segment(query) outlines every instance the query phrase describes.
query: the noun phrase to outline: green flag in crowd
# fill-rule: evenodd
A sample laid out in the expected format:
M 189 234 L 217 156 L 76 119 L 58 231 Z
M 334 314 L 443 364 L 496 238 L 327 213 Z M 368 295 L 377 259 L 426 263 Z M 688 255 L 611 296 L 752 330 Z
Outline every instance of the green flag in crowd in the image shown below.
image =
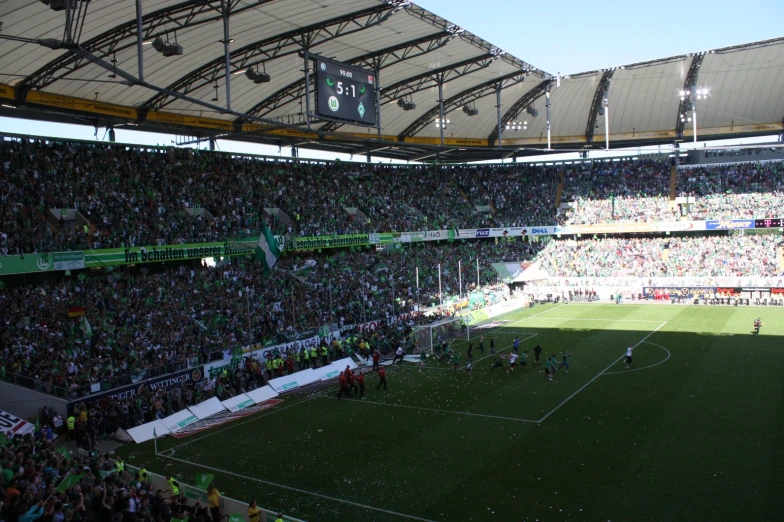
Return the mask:
M 229 522 L 245 522 L 243 516 L 240 514 L 231 514 L 229 518 Z
M 256 256 L 257 260 L 263 262 L 268 270 L 272 268 L 281 254 L 276 241 L 266 224 L 262 222 L 261 227 L 261 232 L 256 252 Z
M 55 451 L 65 456 L 66 459 L 69 463 L 71 460 L 71 456 L 69 451 L 64 447 L 61 447 L 56 450 Z
M 208 473 L 204 473 L 196 475 L 196 480 L 195 484 L 198 489 L 206 490 L 209 485 L 212 481 L 215 475 Z
M 56 492 L 63 492 L 72 486 L 78 484 L 81 479 L 84 475 L 84 473 L 74 475 L 69 473 L 66 476 L 57 488 Z

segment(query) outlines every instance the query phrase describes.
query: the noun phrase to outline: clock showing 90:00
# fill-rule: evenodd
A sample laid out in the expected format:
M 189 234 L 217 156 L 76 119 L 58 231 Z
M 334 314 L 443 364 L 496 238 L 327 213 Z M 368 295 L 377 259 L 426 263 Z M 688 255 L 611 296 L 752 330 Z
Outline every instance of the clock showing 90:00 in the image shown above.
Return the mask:
M 376 81 L 373 73 L 356 67 L 328 60 L 316 58 L 316 107 L 318 116 L 324 119 L 341 121 L 360 125 L 373 126 L 377 124 L 376 93 Z

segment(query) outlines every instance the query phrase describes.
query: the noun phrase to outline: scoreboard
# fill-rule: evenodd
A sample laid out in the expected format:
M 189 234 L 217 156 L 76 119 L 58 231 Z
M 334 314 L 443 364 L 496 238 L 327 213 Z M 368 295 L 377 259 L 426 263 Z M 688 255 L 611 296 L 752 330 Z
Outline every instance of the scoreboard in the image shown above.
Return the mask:
M 316 112 L 319 118 L 367 126 L 377 126 L 376 88 L 377 84 L 374 73 L 348 65 L 320 58 L 315 58 L 316 68 Z

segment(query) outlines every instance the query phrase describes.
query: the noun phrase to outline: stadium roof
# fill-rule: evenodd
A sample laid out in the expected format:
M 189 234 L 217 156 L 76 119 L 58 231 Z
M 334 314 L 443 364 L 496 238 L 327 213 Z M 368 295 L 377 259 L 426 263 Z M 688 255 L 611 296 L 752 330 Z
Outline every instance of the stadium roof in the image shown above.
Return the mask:
M 680 100 L 679 91 L 708 86 L 713 92 L 707 101 L 697 101 L 700 139 L 779 133 L 784 127 L 784 38 L 557 78 L 509 54 L 465 30 L 405 0 L 138 0 L 73 1 L 73 9 L 63 9 L 69 0 L 28 1 L 8 0 L 0 3 L 0 99 L 4 103 L 0 115 L 184 134 L 196 138 L 215 137 L 408 159 L 432 158 L 437 152 L 442 161 L 468 161 L 540 153 L 547 145 L 546 92 L 550 91 L 552 148 L 561 151 L 604 146 L 605 128 L 601 110 L 607 98 L 611 140 L 615 146 L 653 144 L 691 138 L 691 125 L 680 121 L 689 104 Z M 377 70 L 381 104 L 381 130 L 315 120 L 306 129 L 303 46 L 312 54 Z M 183 46 L 183 55 L 166 57 L 150 44 L 157 38 Z M 450 122 L 444 132 L 433 124 L 439 115 L 438 82 L 442 82 L 444 111 Z M 249 68 L 263 68 L 272 81 L 258 85 L 242 74 Z M 403 98 L 416 104 L 415 110 L 404 110 L 396 103 Z M 527 121 L 527 129 L 506 130 L 506 124 Z M 477 109 L 479 115 L 466 115 L 465 105 Z M 142 25 L 141 38 L 137 39 L 137 13 Z M 497 89 L 500 85 L 501 110 L 497 111 Z M 498 142 L 499 114 L 502 132 Z

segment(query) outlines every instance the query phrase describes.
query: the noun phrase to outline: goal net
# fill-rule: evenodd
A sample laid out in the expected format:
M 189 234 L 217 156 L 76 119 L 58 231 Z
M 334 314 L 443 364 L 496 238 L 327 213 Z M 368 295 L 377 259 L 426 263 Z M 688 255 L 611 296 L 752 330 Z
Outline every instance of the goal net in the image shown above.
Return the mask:
M 427 325 L 416 326 L 412 328 L 412 336 L 416 347 L 415 352 L 433 354 L 435 350 L 439 348 L 443 342 L 452 343 L 458 341 L 466 341 L 470 339 L 469 326 L 463 323 L 463 317 L 456 316 L 436 321 Z

